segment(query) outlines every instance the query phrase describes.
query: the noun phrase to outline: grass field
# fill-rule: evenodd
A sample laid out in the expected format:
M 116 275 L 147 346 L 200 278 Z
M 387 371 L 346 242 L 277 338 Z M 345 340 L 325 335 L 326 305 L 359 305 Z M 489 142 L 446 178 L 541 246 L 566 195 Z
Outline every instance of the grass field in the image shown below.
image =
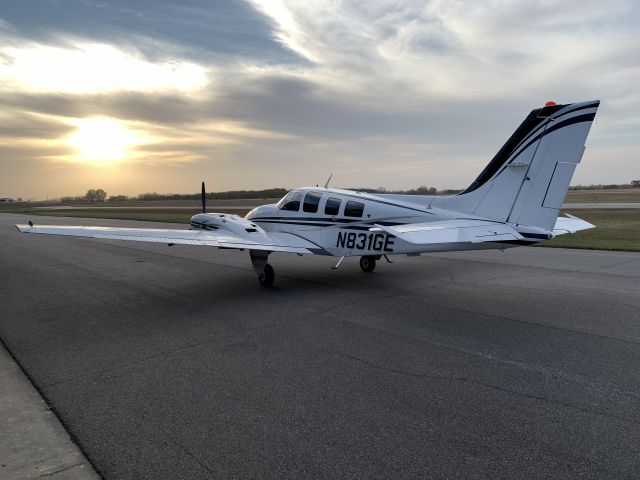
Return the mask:
M 193 215 L 200 212 L 200 207 L 198 203 L 193 201 L 152 201 L 148 202 L 132 202 L 120 204 L 104 204 L 99 206 L 85 205 L 62 206 L 49 203 L 32 205 L 17 204 L 13 205 L 9 204 L 0 206 L 0 212 L 52 216 L 91 218 L 99 218 L 180 223 L 188 223 Z M 280 199 L 246 199 L 242 200 L 210 200 L 206 211 L 211 212 L 231 213 L 243 216 L 253 207 L 264 204 L 276 202 Z M 250 208 L 237 208 L 246 206 Z
M 568 212 L 595 225 L 597 228 L 560 236 L 540 244 L 540 246 L 549 247 L 631 251 L 640 251 L 640 209 L 582 209 Z
M 640 202 L 640 188 L 626 188 L 624 189 L 611 189 L 589 190 L 571 190 L 568 192 L 564 203 L 633 203 Z

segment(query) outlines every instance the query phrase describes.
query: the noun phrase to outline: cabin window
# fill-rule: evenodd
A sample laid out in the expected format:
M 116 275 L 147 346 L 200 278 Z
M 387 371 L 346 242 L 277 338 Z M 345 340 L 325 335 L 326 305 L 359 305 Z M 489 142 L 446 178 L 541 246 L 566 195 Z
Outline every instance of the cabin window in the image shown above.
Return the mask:
M 359 202 L 351 201 L 347 201 L 345 207 L 344 212 L 344 216 L 355 217 L 362 217 L 364 209 L 364 204 Z
M 318 211 L 318 207 L 322 196 L 322 194 L 317 192 L 308 192 L 304 199 L 303 207 L 303 211 L 309 213 L 315 213 Z
M 340 206 L 341 204 L 341 199 L 333 197 L 329 197 L 326 202 L 324 213 L 327 215 L 338 215 Z
M 288 211 L 299 211 L 302 197 L 302 192 L 298 191 L 291 191 L 281 202 L 280 209 Z

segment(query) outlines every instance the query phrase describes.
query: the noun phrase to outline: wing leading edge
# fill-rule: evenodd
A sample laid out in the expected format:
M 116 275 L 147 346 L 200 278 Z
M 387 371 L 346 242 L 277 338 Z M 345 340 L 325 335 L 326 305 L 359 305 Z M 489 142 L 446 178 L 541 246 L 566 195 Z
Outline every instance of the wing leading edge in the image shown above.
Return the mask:
M 20 232 L 34 234 L 44 234 L 83 237 L 111 240 L 118 240 L 174 244 L 210 246 L 234 249 L 243 249 L 306 254 L 320 253 L 321 249 L 317 245 L 299 237 L 288 233 L 274 233 L 268 234 L 263 231 L 252 232 L 242 236 L 223 230 L 214 231 L 204 230 L 155 229 L 135 228 L 99 227 L 90 226 L 25 225 L 15 225 Z

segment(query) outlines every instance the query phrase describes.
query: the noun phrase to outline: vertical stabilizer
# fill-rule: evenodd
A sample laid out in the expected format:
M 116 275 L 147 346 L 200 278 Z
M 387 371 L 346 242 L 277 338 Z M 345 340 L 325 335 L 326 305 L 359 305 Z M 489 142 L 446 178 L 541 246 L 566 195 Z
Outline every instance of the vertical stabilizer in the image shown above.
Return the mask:
M 557 219 L 559 209 L 564 199 L 576 166 L 582 158 L 585 142 L 599 105 L 599 100 L 565 105 L 548 104 L 543 108 L 532 111 L 472 184 L 463 193 L 450 197 L 435 197 L 431 206 L 477 215 L 495 220 L 536 227 L 551 231 Z

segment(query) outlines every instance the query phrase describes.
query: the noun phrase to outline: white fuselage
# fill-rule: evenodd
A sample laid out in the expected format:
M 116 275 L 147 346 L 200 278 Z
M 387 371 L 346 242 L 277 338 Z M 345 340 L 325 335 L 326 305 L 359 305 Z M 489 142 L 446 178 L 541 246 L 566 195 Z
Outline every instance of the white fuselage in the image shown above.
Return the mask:
M 403 201 L 393 196 L 376 195 L 353 191 L 318 187 L 305 187 L 293 190 L 278 203 L 260 206 L 249 212 L 245 218 L 258 225 L 268 232 L 284 232 L 296 235 L 317 245 L 326 255 L 341 256 L 389 255 L 394 254 L 415 254 L 425 252 L 478 249 L 502 249 L 518 245 L 506 243 L 455 244 L 443 243 L 428 245 L 418 245 L 404 241 L 379 229 L 375 225 L 389 226 L 440 221 L 461 218 L 478 218 L 474 216 L 428 207 L 432 197 L 407 197 L 412 201 Z

